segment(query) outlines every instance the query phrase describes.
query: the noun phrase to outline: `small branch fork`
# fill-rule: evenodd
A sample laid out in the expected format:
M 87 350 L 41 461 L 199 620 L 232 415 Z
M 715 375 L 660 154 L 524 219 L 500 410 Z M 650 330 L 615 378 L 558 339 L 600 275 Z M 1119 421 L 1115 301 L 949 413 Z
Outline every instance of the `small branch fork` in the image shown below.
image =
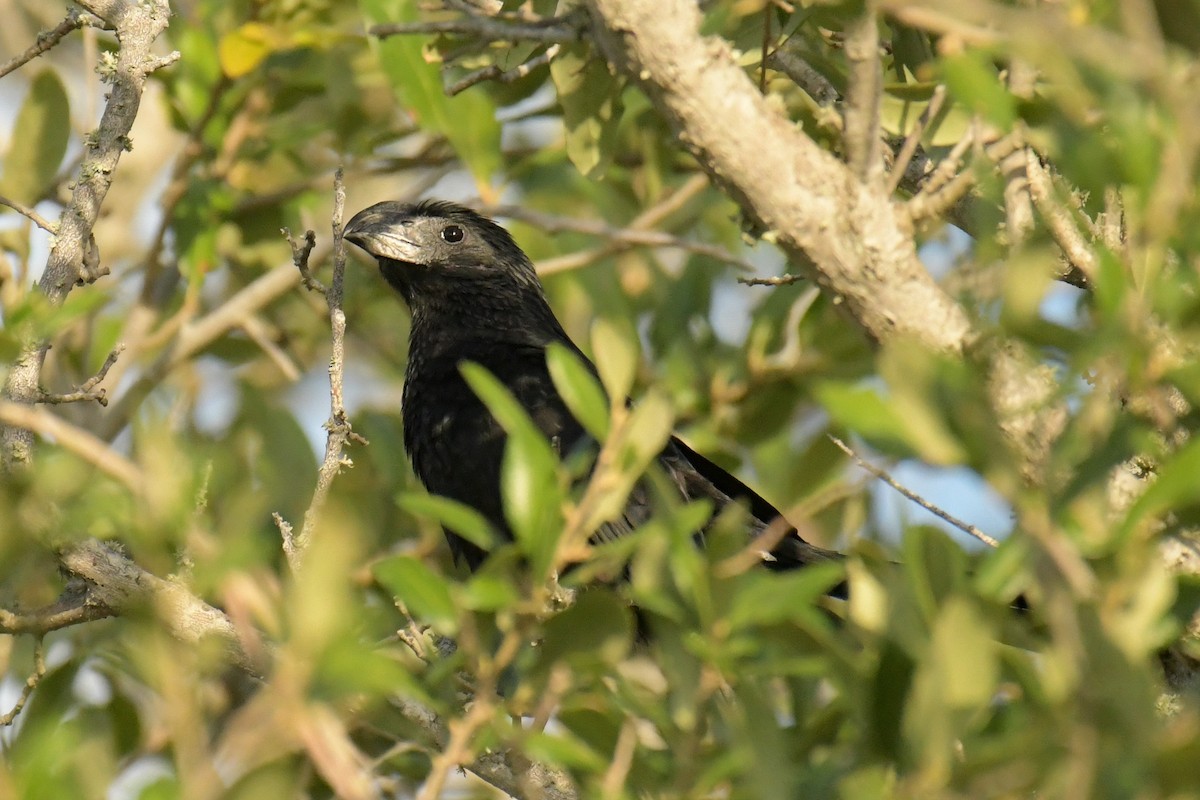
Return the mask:
M 0 727 L 6 727 L 11 725 L 23 709 L 37 686 L 46 673 L 44 646 L 42 637 L 37 635 L 34 645 L 34 669 L 27 679 L 21 690 L 20 694 L 17 700 L 9 711 L 0 716 Z
M 562 44 L 557 42 L 548 47 L 545 51 L 512 69 L 504 70 L 495 64 L 473 71 L 458 81 L 446 88 L 446 95 L 454 96 L 477 84 L 488 81 L 510 84 L 525 77 L 538 68 L 548 64 L 561 53 Z
M 363 437 L 353 432 L 345 412 L 343 394 L 345 319 L 343 308 L 343 284 L 346 258 L 343 237 L 345 191 L 343 170 L 339 167 L 334 176 L 335 199 L 332 220 L 334 248 L 332 281 L 328 289 L 311 274 L 308 260 L 315 246 L 315 233 L 307 230 L 302 244 L 298 243 L 287 229 L 282 230 L 292 249 L 294 262 L 307 289 L 321 293 L 325 298 L 330 313 L 332 350 L 329 367 L 331 414 L 325 425 L 327 432 L 326 450 L 310 505 L 306 511 L 300 533 L 296 535 L 291 524 L 275 513 L 274 518 L 281 534 L 285 555 L 293 572 L 298 574 L 321 512 L 334 479 L 343 466 L 350 467 L 353 462 L 343 453 L 348 443 L 368 444 Z
M 585 35 L 585 16 L 579 11 L 556 17 L 540 17 L 523 14 L 504 15 L 493 13 L 474 4 L 457 2 L 452 5 L 465 15 L 456 19 L 434 21 L 379 24 L 370 28 L 369 34 L 381 38 L 397 35 L 414 35 L 426 34 L 459 36 L 469 39 L 492 44 L 499 42 L 533 42 L 547 45 L 544 50 L 516 67 L 506 70 L 495 63 L 472 71 L 444 89 L 448 96 L 454 96 L 482 82 L 491 81 L 508 84 L 524 78 L 535 70 L 548 64 L 560 54 L 564 44 L 580 41 Z
M 73 392 L 58 394 L 43 391 L 37 401 L 46 404 L 60 404 L 94 400 L 102 406 L 108 406 L 108 400 L 105 388 L 96 388 L 103 381 L 125 348 L 123 344 L 118 344 L 109 354 L 97 373 L 82 384 Z
M 85 27 L 110 29 L 100 18 L 73 7 L 68 13 L 65 19 L 52 29 L 38 33 L 35 43 L 0 67 L 0 79 L 53 48 L 72 31 Z

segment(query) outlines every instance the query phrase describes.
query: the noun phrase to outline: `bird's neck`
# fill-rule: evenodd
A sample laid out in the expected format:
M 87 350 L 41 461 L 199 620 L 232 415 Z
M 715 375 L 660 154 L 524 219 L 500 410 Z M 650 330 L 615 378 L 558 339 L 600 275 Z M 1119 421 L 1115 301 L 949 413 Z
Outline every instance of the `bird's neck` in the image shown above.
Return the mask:
M 491 355 L 506 348 L 543 348 L 552 341 L 565 340 L 566 336 L 540 289 L 517 286 L 495 286 L 483 281 L 462 281 L 449 286 L 410 287 L 406 295 L 412 314 L 410 341 L 410 362 L 425 362 L 443 357 L 476 360 L 485 353 Z

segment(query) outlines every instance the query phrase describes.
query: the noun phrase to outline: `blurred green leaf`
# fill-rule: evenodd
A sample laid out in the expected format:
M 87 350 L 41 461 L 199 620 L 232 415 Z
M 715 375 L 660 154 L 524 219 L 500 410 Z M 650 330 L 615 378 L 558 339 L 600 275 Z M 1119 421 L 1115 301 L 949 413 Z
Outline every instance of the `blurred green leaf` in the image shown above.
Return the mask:
M 604 318 L 599 318 L 592 324 L 591 335 L 591 343 L 595 363 L 604 389 L 613 403 L 623 402 L 630 394 L 636 372 L 639 354 L 636 341 L 629 331 Z
M 481 194 L 487 194 L 492 178 L 500 167 L 500 127 L 495 118 L 495 110 L 485 93 L 470 90 L 452 98 L 446 97 L 438 65 L 427 61 L 424 56 L 422 40 L 415 36 L 392 36 L 382 39 L 371 37 L 371 42 L 392 85 L 426 130 L 445 136 L 474 177 Z M 406 0 L 362 0 L 361 5 L 369 23 L 409 22 L 417 20 L 417 6 Z
M 607 437 L 609 425 L 609 403 L 594 374 L 577 354 L 561 344 L 553 343 L 547 349 L 547 362 L 550 375 L 559 394 L 573 415 L 593 437 L 601 442 Z
M 558 660 L 566 659 L 577 665 L 598 662 L 614 664 L 627 654 L 632 644 L 634 627 L 632 613 L 627 603 L 614 594 L 602 589 L 582 589 L 574 604 L 548 621 L 544 627 L 544 638 L 540 650 L 540 658 L 547 668 Z
M 563 123 L 566 130 L 567 155 L 578 170 L 590 179 L 602 176 L 611 163 L 619 123 L 623 110 L 620 93 L 622 81 L 613 75 L 608 66 L 591 48 L 581 45 L 566 45 L 550 65 L 550 73 L 558 93 L 558 98 L 563 110 Z
M 491 551 L 496 540 L 496 532 L 488 520 L 473 508 L 450 498 L 414 492 L 408 492 L 397 496 L 396 503 L 401 509 L 409 513 L 435 520 L 444 527 L 486 551 Z
M 1002 82 L 996 68 L 988 57 L 980 51 L 970 51 L 943 59 L 942 68 L 946 83 L 955 99 L 974 113 L 978 113 L 1002 130 L 1009 130 L 1016 117 L 1016 102 Z
M 396 556 L 377 563 L 373 568 L 373 574 L 378 582 L 404 604 L 417 620 L 433 625 L 439 632 L 449 635 L 456 631 L 458 615 L 449 588 L 444 579 L 420 561 L 408 556 Z
M 64 157 L 71 130 L 69 101 L 64 84 L 53 69 L 44 69 L 32 81 L 24 102 L 17 114 L 14 129 L 17 133 L 12 139 L 3 163 L 3 173 L 0 177 L 0 194 L 27 203 L 37 203 L 51 187 Z
M 814 388 L 814 393 L 825 409 L 838 424 L 860 435 L 874 445 L 895 452 L 907 451 L 908 434 L 906 421 L 897 414 L 889 401 L 871 388 L 830 381 L 821 381 Z
M 477 364 L 464 362 L 459 367 L 467 382 L 508 434 L 501 470 L 501 485 L 505 516 L 518 542 L 530 558 L 536 574 L 545 574 L 551 564 L 558 539 L 562 532 L 560 509 L 562 498 L 558 477 L 558 459 L 545 435 L 540 431 L 514 396 L 496 377 Z

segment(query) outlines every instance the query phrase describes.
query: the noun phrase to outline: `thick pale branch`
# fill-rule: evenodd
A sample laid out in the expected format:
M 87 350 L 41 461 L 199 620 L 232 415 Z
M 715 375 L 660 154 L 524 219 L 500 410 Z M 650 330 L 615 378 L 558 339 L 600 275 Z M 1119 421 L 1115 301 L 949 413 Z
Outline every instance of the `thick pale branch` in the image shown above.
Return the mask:
M 680 131 L 680 137 L 705 168 L 764 229 L 776 232 L 779 243 L 797 264 L 809 264 L 812 277 L 843 306 L 873 340 L 882 341 L 898 334 L 914 337 L 935 350 L 961 353 L 973 336 L 965 312 L 937 286 L 918 259 L 907 219 L 884 193 L 861 183 L 850 170 L 800 131 L 760 95 L 723 40 L 700 36 L 700 9 L 685 0 L 589 0 L 595 23 L 592 36 L 609 61 L 641 84 L 660 112 Z
M 12 426 L 44 436 L 126 485 L 135 495 L 145 488 L 145 477 L 141 469 L 131 461 L 113 450 L 106 442 L 93 434 L 66 421 L 45 409 L 0 399 L 0 424 Z
M 727 41 L 700 35 L 701 12 L 688 0 L 587 0 L 593 23 L 591 38 L 612 65 L 640 84 L 658 111 L 679 131 L 679 139 L 754 221 L 773 234 L 787 255 L 848 313 L 869 338 L 880 343 L 902 337 L 941 352 L 964 356 L 979 340 L 964 310 L 937 285 L 917 257 L 909 209 L 893 202 L 883 186 L 866 183 L 768 104 L 736 61 Z M 1062 410 L 1052 406 L 1054 380 L 1013 348 L 997 347 L 978 353 L 991 360 L 991 389 L 999 420 L 1033 480 L 1042 462 L 1063 422 Z M 989 156 L 1004 148 L 1002 139 L 987 149 Z
M 172 369 L 206 348 L 229 331 L 243 326 L 260 310 L 286 294 L 301 282 L 301 277 L 293 264 L 289 262 L 274 268 L 240 290 L 232 297 L 195 322 L 183 326 L 170 349 L 142 374 L 134 384 L 120 396 L 112 409 L 103 419 L 98 434 L 105 439 L 112 439 L 127 424 L 137 406 L 163 379 Z M 328 251 L 318 248 L 313 258 L 322 259 Z

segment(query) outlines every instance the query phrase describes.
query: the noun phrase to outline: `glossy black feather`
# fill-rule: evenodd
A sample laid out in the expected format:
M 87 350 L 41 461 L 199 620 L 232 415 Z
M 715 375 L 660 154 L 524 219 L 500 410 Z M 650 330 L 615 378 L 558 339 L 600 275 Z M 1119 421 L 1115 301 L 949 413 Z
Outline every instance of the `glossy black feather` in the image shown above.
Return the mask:
M 376 257 L 383 277 L 406 299 L 413 316 L 403 401 L 405 445 L 418 476 L 431 493 L 449 497 L 476 508 L 502 532 L 508 534 L 501 502 L 500 473 L 505 437 L 503 430 L 467 385 L 459 371 L 461 361 L 474 361 L 489 370 L 510 390 L 561 454 L 569 452 L 587 436 L 555 390 L 546 365 L 545 348 L 552 342 L 564 343 L 590 364 L 568 338 L 550 308 L 529 259 L 502 227 L 473 211 L 451 203 L 429 201 L 413 204 L 379 203 L 356 214 L 345 227 L 345 238 Z M 735 500 L 746 504 L 754 518 L 751 535 L 758 535 L 780 512 L 733 476 L 673 437 L 658 460 L 685 498 L 710 498 L 717 511 Z M 806 543 L 794 531 L 764 559 L 774 568 L 790 568 L 838 556 Z M 596 537 L 609 539 L 635 527 L 650 514 L 645 489 L 639 487 L 630 499 L 623 518 L 607 525 Z M 487 554 L 448 530 L 451 549 L 475 569 Z

